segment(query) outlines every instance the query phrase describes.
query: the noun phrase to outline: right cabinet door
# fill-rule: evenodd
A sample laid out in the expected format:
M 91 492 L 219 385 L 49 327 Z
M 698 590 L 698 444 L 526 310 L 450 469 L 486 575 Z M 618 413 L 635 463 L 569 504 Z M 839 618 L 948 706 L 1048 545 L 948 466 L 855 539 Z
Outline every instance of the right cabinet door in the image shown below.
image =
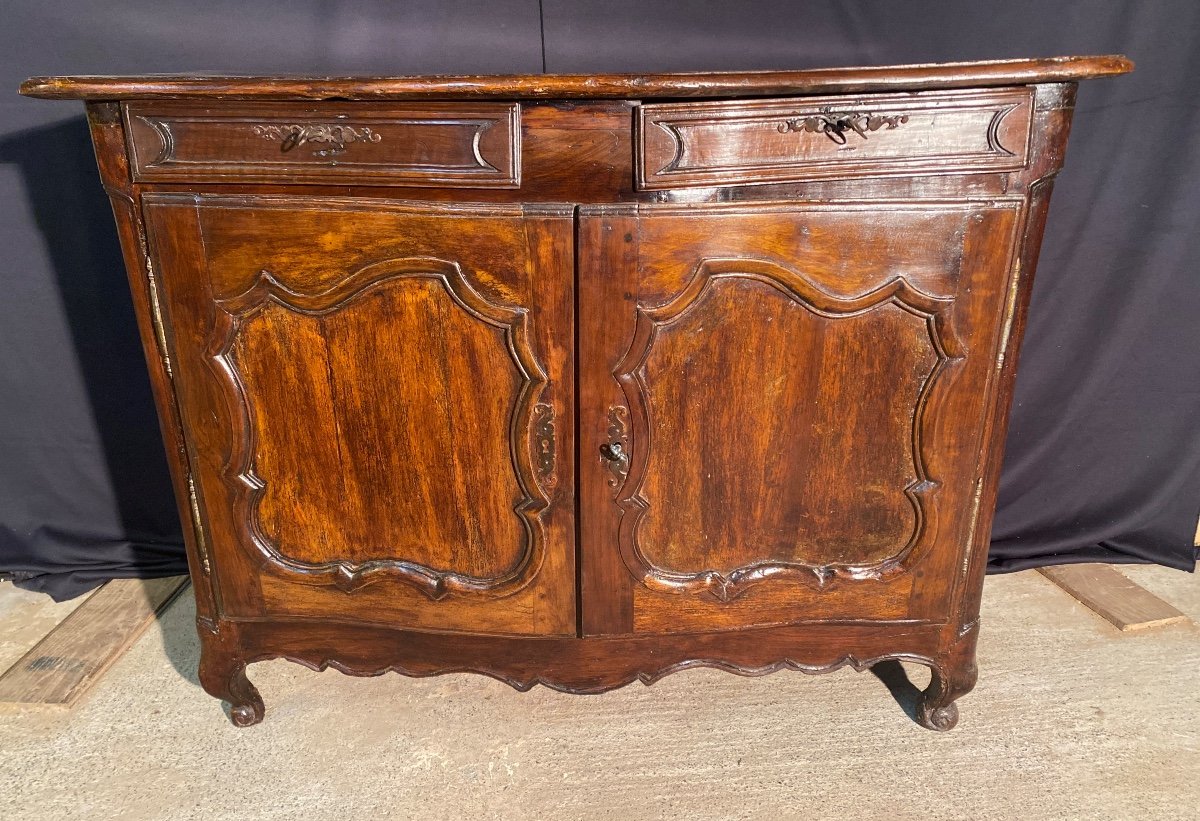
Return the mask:
M 725 629 L 808 621 L 887 620 L 942 621 L 951 610 L 978 512 L 984 433 L 1015 284 L 1014 249 L 1024 213 L 1022 200 L 709 204 L 583 208 L 580 220 L 580 466 L 583 629 L 590 635 Z

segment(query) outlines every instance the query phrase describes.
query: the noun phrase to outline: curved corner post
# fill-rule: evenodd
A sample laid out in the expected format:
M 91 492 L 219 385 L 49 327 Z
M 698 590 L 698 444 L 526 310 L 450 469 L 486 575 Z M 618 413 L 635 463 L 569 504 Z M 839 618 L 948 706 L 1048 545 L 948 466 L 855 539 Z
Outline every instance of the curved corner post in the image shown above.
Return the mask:
M 261 696 L 245 674 L 247 663 L 239 639 L 239 631 L 236 623 L 220 620 L 212 620 L 202 617 L 197 619 L 197 628 L 200 639 L 201 653 L 199 668 L 200 684 L 207 693 L 230 704 L 230 719 L 236 726 L 245 727 L 259 723 L 263 718 L 265 710 Z
M 933 730 L 944 731 L 952 729 L 957 723 L 959 715 L 956 701 L 973 689 L 977 680 L 976 647 L 980 621 L 977 619 L 954 630 L 944 651 L 937 656 L 931 665 L 932 677 L 929 685 L 923 693 L 917 705 L 916 719 L 922 726 Z

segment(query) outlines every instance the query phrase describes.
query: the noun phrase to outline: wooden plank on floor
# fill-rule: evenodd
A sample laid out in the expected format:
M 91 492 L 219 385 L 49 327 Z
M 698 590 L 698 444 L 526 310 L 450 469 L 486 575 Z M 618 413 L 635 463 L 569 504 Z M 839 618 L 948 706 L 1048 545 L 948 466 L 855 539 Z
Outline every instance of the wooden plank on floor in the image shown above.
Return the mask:
M 42 704 L 70 707 L 122 656 L 153 622 L 156 616 L 186 585 L 187 576 L 179 576 L 153 580 L 121 579 L 108 582 L 81 605 L 6 671 L 0 678 L 0 703 Z
M 1079 601 L 1122 631 L 1129 631 L 1187 621 L 1186 615 L 1131 580 L 1110 565 L 1086 563 L 1038 568 L 1041 573 Z
M 48 594 L 18 588 L 10 581 L 0 581 L 0 674 L 6 671 L 97 591 L 92 591 L 63 602 L 55 602 Z

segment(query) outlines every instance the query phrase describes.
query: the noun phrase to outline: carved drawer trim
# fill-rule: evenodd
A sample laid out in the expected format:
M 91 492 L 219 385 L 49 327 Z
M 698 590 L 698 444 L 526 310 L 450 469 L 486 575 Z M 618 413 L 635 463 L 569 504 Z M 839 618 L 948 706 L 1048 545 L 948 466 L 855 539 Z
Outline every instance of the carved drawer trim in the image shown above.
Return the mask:
M 401 104 L 327 103 L 312 105 L 289 103 L 224 104 L 217 109 L 185 102 L 127 102 L 123 107 L 133 176 L 136 181 L 212 181 L 283 183 L 322 182 L 480 188 L 517 188 L 520 183 L 520 107 L 519 103 L 435 104 Z
M 970 92 L 936 92 L 770 100 L 640 105 L 636 118 L 635 169 L 639 189 L 654 190 L 693 186 L 737 185 L 875 176 L 905 176 L 1017 170 L 1026 166 L 1032 125 L 1033 91 L 1029 87 Z

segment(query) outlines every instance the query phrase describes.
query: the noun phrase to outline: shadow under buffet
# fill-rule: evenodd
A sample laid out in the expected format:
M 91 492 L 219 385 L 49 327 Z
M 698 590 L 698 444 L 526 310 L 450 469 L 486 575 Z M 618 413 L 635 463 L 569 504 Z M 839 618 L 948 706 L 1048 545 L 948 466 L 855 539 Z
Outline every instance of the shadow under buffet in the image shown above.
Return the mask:
M 980 594 L 1017 355 L 1053 179 L 1062 165 L 1077 81 L 1131 70 L 1121 56 L 882 68 L 728 74 L 386 78 L 59 77 L 27 80 L 23 94 L 85 100 L 102 179 L 113 205 L 187 542 L 202 648 L 200 680 L 243 727 L 261 721 L 264 703 L 244 672 L 249 662 L 278 657 L 355 674 L 481 672 L 525 690 L 536 684 L 592 694 L 700 664 L 753 676 L 785 668 L 814 672 L 906 659 L 934 671 L 915 713 L 922 726 L 945 731 L 957 722 L 956 700 L 973 688 Z

